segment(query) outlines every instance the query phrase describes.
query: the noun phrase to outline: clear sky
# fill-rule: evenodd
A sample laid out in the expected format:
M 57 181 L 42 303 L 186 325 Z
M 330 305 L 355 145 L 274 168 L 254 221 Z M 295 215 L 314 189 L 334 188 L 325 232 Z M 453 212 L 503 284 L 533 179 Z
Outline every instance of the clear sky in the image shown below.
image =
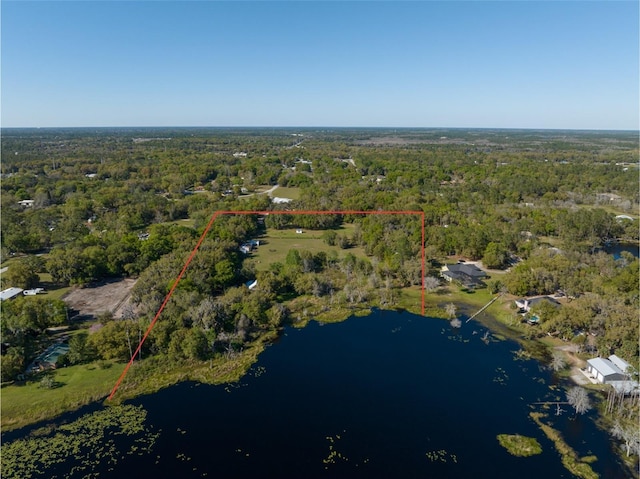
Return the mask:
M 494 2 L 422 1 L 333 1 L 245 2 L 203 1 L 75 2 L 2 0 L 1 5 L 1 118 L 3 127 L 104 126 L 344 126 L 629 129 L 639 129 L 639 9 L 637 1 L 498 1 Z

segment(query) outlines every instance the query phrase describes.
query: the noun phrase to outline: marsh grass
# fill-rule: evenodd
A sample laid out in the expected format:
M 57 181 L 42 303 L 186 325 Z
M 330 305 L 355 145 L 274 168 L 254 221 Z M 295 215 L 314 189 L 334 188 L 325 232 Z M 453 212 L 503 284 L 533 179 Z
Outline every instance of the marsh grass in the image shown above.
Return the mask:
M 542 448 L 538 441 L 534 438 L 518 435 L 501 434 L 496 437 L 501 445 L 512 455 L 520 457 L 526 457 L 543 453 L 542 452 Z
M 150 394 L 183 381 L 194 381 L 206 384 L 218 384 L 238 382 L 257 361 L 259 355 L 271 341 L 277 337 L 278 331 L 269 331 L 242 350 L 230 357 L 220 357 L 207 361 L 193 361 L 173 362 L 165 358 L 151 357 L 138 364 L 134 364 L 121 384 L 112 401 L 116 403 L 145 394 Z
M 530 416 L 536 423 L 544 433 L 554 444 L 561 457 L 562 462 L 565 468 L 573 474 L 583 479 L 596 479 L 600 476 L 589 465 L 597 460 L 597 457 L 592 455 L 580 459 L 577 454 L 565 441 L 557 430 L 546 424 L 541 420 L 547 416 L 543 413 L 531 412 Z

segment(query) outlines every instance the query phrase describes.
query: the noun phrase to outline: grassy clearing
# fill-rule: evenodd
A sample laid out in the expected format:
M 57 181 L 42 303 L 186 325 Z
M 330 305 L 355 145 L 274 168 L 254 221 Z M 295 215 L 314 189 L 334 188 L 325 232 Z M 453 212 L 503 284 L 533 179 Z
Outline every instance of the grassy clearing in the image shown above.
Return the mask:
M 538 441 L 534 438 L 518 435 L 501 434 L 496 437 L 501 445 L 512 455 L 520 457 L 526 457 L 542 453 L 542 448 Z
M 10 257 L 1 263 L 0 264 L 0 268 L 9 267 L 10 267 L 11 264 L 20 260 L 20 258 L 18 257 Z
M 294 187 L 284 187 L 280 186 L 272 192 L 272 196 L 276 197 L 289 198 L 295 200 L 299 199 L 301 192 L 300 188 Z
M 563 465 L 568 470 L 574 475 L 584 479 L 596 479 L 600 476 L 588 465 L 598 460 L 596 456 L 587 456 L 584 458 L 579 458 L 577 454 L 564 440 L 558 431 L 546 424 L 542 422 L 542 418 L 546 417 L 547 414 L 532 412 L 530 416 L 550 440 L 554 443 L 556 450 L 560 453 Z
M 464 290 L 453 285 L 448 285 L 438 289 L 438 291 L 426 294 L 426 300 L 430 303 L 436 304 L 445 303 L 460 303 L 476 307 L 479 309 L 491 300 L 493 297 L 486 288 L 475 290 Z
M 46 294 L 42 296 L 48 299 L 61 299 L 72 290 L 73 286 L 61 287 L 54 284 L 51 277 L 50 273 L 39 273 L 40 280 L 39 281 L 39 285 L 45 288 Z
M 4 430 L 14 429 L 43 420 L 52 418 L 64 412 L 76 409 L 82 406 L 103 398 L 108 394 L 124 368 L 124 364 L 114 364 L 102 369 L 96 363 L 66 367 L 55 371 L 53 379 L 56 386 L 50 389 L 39 388 L 39 378 L 22 385 L 13 384 L 2 388 L 1 415 L 1 425 Z
M 182 219 L 176 220 L 166 224 L 175 224 L 175 225 L 187 227 L 192 228 L 194 227 L 195 220 L 190 218 L 185 218 L 187 219 Z
M 254 263 L 258 271 L 267 270 L 270 264 L 276 262 L 284 263 L 290 249 L 306 250 L 314 254 L 321 252 L 329 254 L 333 251 L 339 259 L 349 253 L 361 258 L 366 258 L 363 248 L 355 247 L 344 249 L 326 244 L 322 238 L 324 231 L 303 230 L 303 233 L 298 234 L 295 229 L 289 229 L 281 230 L 269 229 L 266 235 L 260 238 L 261 245 L 252 253 L 249 261 Z M 354 226 L 350 223 L 336 230 L 338 234 L 351 236 Z
M 611 214 L 618 215 L 627 215 L 632 217 L 636 219 L 639 217 L 637 211 L 627 211 L 617 207 L 609 205 L 596 205 L 578 204 L 574 206 L 581 209 L 590 209 L 588 210 L 597 209 L 601 209 Z

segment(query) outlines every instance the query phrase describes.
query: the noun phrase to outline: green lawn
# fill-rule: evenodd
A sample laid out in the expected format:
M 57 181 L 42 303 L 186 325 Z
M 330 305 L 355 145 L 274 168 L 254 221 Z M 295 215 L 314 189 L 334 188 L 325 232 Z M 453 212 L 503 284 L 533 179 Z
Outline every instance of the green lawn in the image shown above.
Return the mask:
M 14 262 L 18 261 L 21 258 L 10 257 L 0 264 L 0 268 L 8 267 Z
M 267 270 L 270 264 L 276 262 L 284 263 L 289 249 L 307 250 L 313 253 L 335 251 L 339 257 L 344 257 L 348 252 L 360 258 L 366 257 L 363 249 L 359 247 L 354 247 L 346 249 L 342 249 L 336 246 L 328 246 L 322 238 L 324 231 L 303 230 L 303 233 L 298 234 L 295 229 L 289 229 L 281 230 L 269 229 L 266 235 L 260 238 L 260 246 L 252 252 L 251 257 L 248 261 L 254 263 L 258 271 Z M 352 236 L 354 225 L 347 224 L 335 231 L 339 234 L 343 235 Z
M 278 197 L 294 199 L 295 200 L 300 198 L 300 188 L 294 187 L 284 187 L 280 186 L 273 192 L 272 192 L 271 196 Z
M 39 273 L 40 281 L 39 286 L 45 288 L 46 294 L 40 296 L 49 299 L 63 299 L 61 298 L 71 291 L 72 287 L 71 286 L 63 287 L 58 286 L 53 284 L 51 276 L 49 273 Z
M 52 418 L 62 413 L 103 398 L 109 393 L 125 366 L 124 364 L 114 364 L 104 370 L 96 364 L 86 364 L 62 368 L 54 372 L 54 380 L 57 387 L 50 389 L 39 388 L 39 381 L 28 382 L 24 385 L 9 385 L 1 388 L 1 425 L 4 430 L 13 429 L 42 420 Z
M 191 228 L 195 227 L 194 226 L 194 219 L 188 218 L 184 219 L 180 219 L 169 223 L 170 224 L 174 224 Z

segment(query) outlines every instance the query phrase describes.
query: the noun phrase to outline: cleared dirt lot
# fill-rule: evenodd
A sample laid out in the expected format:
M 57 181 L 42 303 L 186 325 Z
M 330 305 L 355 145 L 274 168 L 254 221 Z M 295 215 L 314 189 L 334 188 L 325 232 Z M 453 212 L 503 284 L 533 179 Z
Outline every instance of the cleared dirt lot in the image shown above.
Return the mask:
M 112 312 L 117 318 L 130 297 L 130 292 L 136 281 L 132 279 L 123 279 L 125 280 L 106 281 L 95 283 L 83 288 L 79 288 L 72 291 L 63 298 L 68 307 L 78 312 L 80 316 L 85 318 L 94 317 L 103 312 Z

